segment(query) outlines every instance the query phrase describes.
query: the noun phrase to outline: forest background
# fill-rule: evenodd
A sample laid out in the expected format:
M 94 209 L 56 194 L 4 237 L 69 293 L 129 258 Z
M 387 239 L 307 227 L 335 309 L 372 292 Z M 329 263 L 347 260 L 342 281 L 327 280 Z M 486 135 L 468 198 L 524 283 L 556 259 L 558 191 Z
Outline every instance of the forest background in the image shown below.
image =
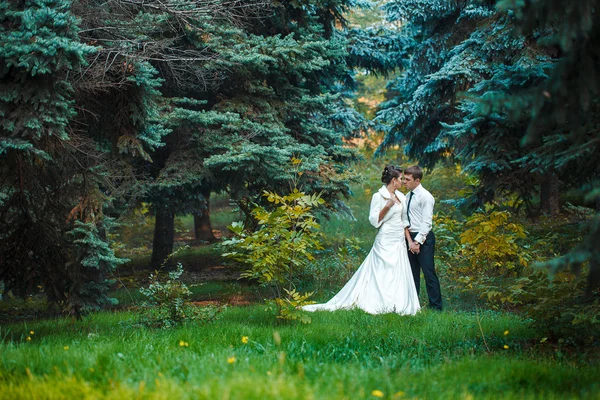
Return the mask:
M 599 28 L 594 18 L 598 1 L 563 2 L 413 0 L 380 2 L 354 1 L 89 1 L 37 0 L 2 2 L 0 37 L 0 132 L 0 274 L 4 321 L 1 383 L 18 395 L 44 390 L 70 378 L 108 394 L 112 374 L 122 371 L 122 390 L 140 392 L 159 370 L 169 369 L 168 390 L 181 391 L 181 381 L 211 398 L 222 389 L 222 380 L 254 379 L 250 361 L 256 357 L 261 374 L 279 369 L 280 384 L 260 386 L 274 398 L 283 391 L 341 398 L 353 392 L 348 376 L 358 376 L 355 389 L 364 396 L 397 395 L 397 373 L 410 366 L 436 374 L 444 358 L 468 375 L 490 363 L 512 374 L 519 359 L 536 364 L 525 373 L 527 383 L 539 368 L 556 368 L 556 375 L 546 375 L 547 395 L 592 396 L 600 390 L 592 380 L 598 364 L 589 361 L 598 350 L 600 203 L 598 112 Z M 440 327 L 417 339 L 410 330 L 400 332 L 395 319 L 371 320 L 359 313 L 332 317 L 339 332 L 326 334 L 331 322 L 299 312 L 295 307 L 313 299 L 326 299 L 346 281 L 369 249 L 374 233 L 362 219 L 384 164 L 405 165 L 417 162 L 427 168 L 425 182 L 438 200 L 435 219 L 440 274 L 446 288 L 448 316 L 424 315 L 414 323 Z M 156 332 L 151 340 L 188 348 L 186 337 L 222 330 L 226 340 L 193 352 L 209 367 L 208 354 L 228 354 L 225 369 L 238 359 L 225 343 L 238 335 L 249 340 L 236 324 L 260 318 L 245 370 L 234 376 L 221 366 L 214 367 L 213 382 L 204 387 L 192 378 L 208 371 L 161 364 L 141 364 L 138 372 L 126 371 L 114 354 L 140 359 L 142 353 L 115 351 L 100 355 L 94 334 L 115 345 L 110 329 L 140 329 L 131 338 L 141 346 L 154 327 L 173 328 L 175 333 Z M 416 374 L 408 395 L 437 397 L 451 389 L 456 397 L 492 394 L 482 375 L 462 385 L 448 379 L 439 389 L 425 389 Z M 379 348 L 370 347 L 368 338 L 345 331 L 356 322 L 381 325 L 386 334 Z M 315 367 L 324 362 L 346 387 L 329 393 Z M 323 360 L 314 335 L 292 328 L 303 321 L 333 343 Z M 72 327 L 60 317 L 33 329 L 14 320 L 46 317 L 57 312 L 73 317 Z M 79 340 L 74 333 L 83 326 L 92 340 L 75 355 L 64 353 Z M 535 385 L 514 384 L 505 396 L 541 395 Z M 30 366 L 27 357 L 51 349 L 53 357 Z M 268 305 L 223 309 L 221 304 L 252 304 L 266 297 Z M 507 343 L 508 325 L 516 326 L 520 336 Z M 515 353 L 498 361 L 494 352 L 515 349 Z M 449 338 L 447 332 L 457 327 L 466 336 Z M 284 350 L 279 332 L 292 336 Z M 416 347 L 437 353 L 414 356 Z M 41 331 L 49 334 L 40 344 L 33 343 Z M 313 378 L 295 381 L 306 369 Z M 390 354 L 375 366 L 368 360 Z M 81 373 L 72 363 L 91 366 Z M 66 335 L 50 335 L 60 325 Z M 47 377 L 58 363 L 66 367 Z M 101 309 L 121 310 L 115 317 Z M 308 341 L 312 350 L 295 348 Z M 162 394 L 156 381 L 151 390 Z

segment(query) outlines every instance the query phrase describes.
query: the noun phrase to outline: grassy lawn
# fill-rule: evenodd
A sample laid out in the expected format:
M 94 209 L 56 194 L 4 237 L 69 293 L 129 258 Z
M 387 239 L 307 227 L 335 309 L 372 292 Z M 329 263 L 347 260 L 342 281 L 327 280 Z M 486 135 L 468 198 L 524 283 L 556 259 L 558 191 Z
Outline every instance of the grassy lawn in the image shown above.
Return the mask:
M 452 312 L 437 313 L 425 311 L 414 317 L 403 317 L 391 314 L 372 316 L 359 311 L 340 311 L 333 313 L 314 313 L 312 324 L 279 323 L 263 304 L 247 307 L 228 307 L 218 320 L 203 324 L 190 323 L 172 330 L 156 330 L 133 326 L 135 314 L 128 312 L 94 314 L 81 321 L 61 319 L 4 325 L 0 330 L 0 399 L 114 398 L 267 399 L 413 398 L 432 399 L 445 398 L 503 399 L 544 398 L 600 398 L 600 365 L 596 354 L 569 353 L 542 343 L 528 323 L 511 314 Z

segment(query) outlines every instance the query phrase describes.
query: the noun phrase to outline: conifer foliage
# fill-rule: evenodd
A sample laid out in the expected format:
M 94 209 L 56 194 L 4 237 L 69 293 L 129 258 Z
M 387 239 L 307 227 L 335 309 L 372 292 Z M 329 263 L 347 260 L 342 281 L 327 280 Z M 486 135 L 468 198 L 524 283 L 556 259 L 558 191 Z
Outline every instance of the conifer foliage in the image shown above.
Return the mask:
M 0 117 L 0 177 L 2 184 L 0 195 L 0 279 L 16 294 L 33 293 L 39 284 L 51 301 L 62 303 L 64 309 L 78 316 L 88 306 L 106 303 L 106 275 L 119 261 L 105 242 L 101 220 L 103 196 L 96 191 L 99 171 L 89 170 L 98 155 L 89 141 L 71 135 L 69 124 L 75 113 L 72 88 L 67 74 L 85 63 L 85 57 L 93 52 L 93 48 L 79 41 L 77 22 L 71 11 L 71 2 L 62 0 L 4 1 L 0 7 Z M 83 158 L 78 154 L 89 151 L 90 157 Z
M 204 70 L 212 71 L 221 81 L 206 90 L 171 90 L 172 108 L 168 118 L 168 127 L 173 131 L 154 166 L 160 168 L 150 186 L 151 197 L 164 230 L 157 224 L 152 264 L 159 265 L 173 247 L 172 221 L 176 213 L 203 213 L 206 209 L 206 196 L 212 191 L 227 191 L 250 221 L 254 201 L 260 201 L 264 190 L 286 192 L 289 179 L 288 165 L 292 156 L 303 160 L 302 189 L 308 192 L 322 192 L 324 198 L 339 209 L 343 209 L 342 199 L 349 194 L 347 163 L 355 157 L 354 153 L 343 146 L 342 139 L 358 131 L 363 118 L 346 103 L 344 89 L 351 79 L 346 63 L 346 39 L 333 25 L 337 22 L 342 23 L 342 11 L 354 4 L 347 1 L 319 2 L 275 2 L 268 7 L 260 19 L 249 19 L 238 25 L 226 22 L 198 21 L 189 41 L 197 48 L 202 48 L 212 59 L 203 65 Z
M 490 113 L 482 102 L 492 97 L 499 103 L 502 96 L 512 92 L 526 90 L 545 76 L 545 71 L 551 66 L 551 58 L 544 49 L 526 45 L 525 38 L 513 36 L 513 19 L 497 12 L 492 2 L 466 1 L 432 1 L 390 2 L 386 8 L 388 19 L 404 21 L 403 33 L 415 42 L 411 50 L 412 58 L 404 74 L 388 85 L 393 97 L 383 105 L 378 119 L 390 127 L 381 149 L 400 142 L 405 143 L 405 152 L 425 165 L 432 166 L 441 158 L 454 157 L 463 163 L 466 170 L 478 175 L 481 181 L 478 195 L 480 201 L 490 201 L 495 194 L 503 191 L 516 192 L 527 200 L 532 196 L 531 188 L 520 184 L 521 177 L 529 175 L 528 180 L 534 179 L 527 164 L 521 161 L 529 152 L 519 144 L 529 116 L 526 103 L 515 105 L 515 109 Z
M 387 134 L 380 150 L 401 143 L 409 156 L 430 167 L 443 158 L 453 158 L 480 179 L 471 206 L 477 206 L 506 194 L 518 194 L 532 213 L 536 207 L 535 198 L 540 197 L 541 212 L 558 212 L 558 187 L 582 189 L 588 205 L 600 204 L 598 186 L 599 173 L 598 118 L 598 76 L 600 65 L 597 18 L 598 2 L 594 0 L 573 3 L 565 1 L 474 1 L 409 0 L 388 2 L 385 7 L 389 20 L 402 22 L 405 43 L 413 42 L 409 48 L 410 62 L 402 75 L 389 84 L 389 98 L 378 115 L 378 120 L 386 125 Z M 576 265 L 589 261 L 591 268 L 590 282 L 597 285 L 600 255 L 592 244 L 599 242 L 597 214 L 589 235 L 583 244 L 570 255 L 555 262 L 555 266 Z
M 581 268 L 582 264 L 589 263 L 590 269 L 588 291 L 600 287 L 600 213 L 600 135 L 598 128 L 600 120 L 600 24 L 598 17 L 600 0 L 584 0 L 576 2 L 561 0 L 520 2 L 512 0 L 503 0 L 498 2 L 499 9 L 516 15 L 518 29 L 525 35 L 533 35 L 537 32 L 548 32 L 543 43 L 557 48 L 560 56 L 548 74 L 548 78 L 537 85 L 532 94 L 532 114 L 523 143 L 535 149 L 529 157 L 537 165 L 550 165 L 564 177 L 563 182 L 571 182 L 582 194 L 587 205 L 595 206 L 597 212 L 586 228 L 589 232 L 582 243 L 570 253 L 549 263 L 554 270 L 570 267 L 577 271 Z M 513 95 L 512 99 L 518 100 L 521 96 Z
M 349 194 L 347 162 L 356 156 L 342 145 L 342 138 L 354 134 L 363 119 L 345 102 L 345 85 L 353 82 L 346 63 L 346 38 L 337 30 L 344 25 L 343 13 L 358 3 L 352 0 L 275 2 L 262 1 L 153 1 L 119 0 L 108 2 L 89 0 L 10 0 L 0 4 L 0 279 L 16 296 L 44 292 L 47 298 L 75 316 L 106 302 L 110 273 L 122 260 L 115 256 L 110 245 L 110 231 L 121 215 L 143 201 L 151 203 L 156 217 L 155 264 L 160 265 L 173 248 L 173 216 L 177 213 L 203 213 L 210 192 L 226 190 L 250 216 L 249 204 L 266 189 L 281 189 L 289 177 L 286 168 L 292 155 L 306 160 L 302 186 L 306 191 L 319 192 L 340 210 L 340 199 Z

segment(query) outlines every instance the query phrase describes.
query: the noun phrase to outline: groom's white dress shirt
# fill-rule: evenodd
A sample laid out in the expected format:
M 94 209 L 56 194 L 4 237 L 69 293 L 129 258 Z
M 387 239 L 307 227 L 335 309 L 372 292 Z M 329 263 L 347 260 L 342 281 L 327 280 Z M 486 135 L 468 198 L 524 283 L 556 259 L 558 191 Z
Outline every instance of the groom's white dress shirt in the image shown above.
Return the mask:
M 433 211 L 435 202 L 434 198 L 420 183 L 412 192 L 408 192 L 406 196 L 406 204 L 409 204 L 408 209 L 409 214 L 407 219 L 410 221 L 409 231 L 412 233 L 417 233 L 415 239 L 418 243 L 423 244 L 432 228 Z

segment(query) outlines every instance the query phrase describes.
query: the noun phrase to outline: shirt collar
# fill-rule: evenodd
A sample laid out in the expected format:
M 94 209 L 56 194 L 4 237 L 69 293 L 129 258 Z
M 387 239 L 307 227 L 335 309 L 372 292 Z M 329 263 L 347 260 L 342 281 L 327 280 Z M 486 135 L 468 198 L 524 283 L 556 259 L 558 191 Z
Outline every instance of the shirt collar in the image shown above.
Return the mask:
M 415 194 L 419 194 L 419 192 L 423 189 L 421 184 L 419 184 L 416 188 L 411 191 Z

